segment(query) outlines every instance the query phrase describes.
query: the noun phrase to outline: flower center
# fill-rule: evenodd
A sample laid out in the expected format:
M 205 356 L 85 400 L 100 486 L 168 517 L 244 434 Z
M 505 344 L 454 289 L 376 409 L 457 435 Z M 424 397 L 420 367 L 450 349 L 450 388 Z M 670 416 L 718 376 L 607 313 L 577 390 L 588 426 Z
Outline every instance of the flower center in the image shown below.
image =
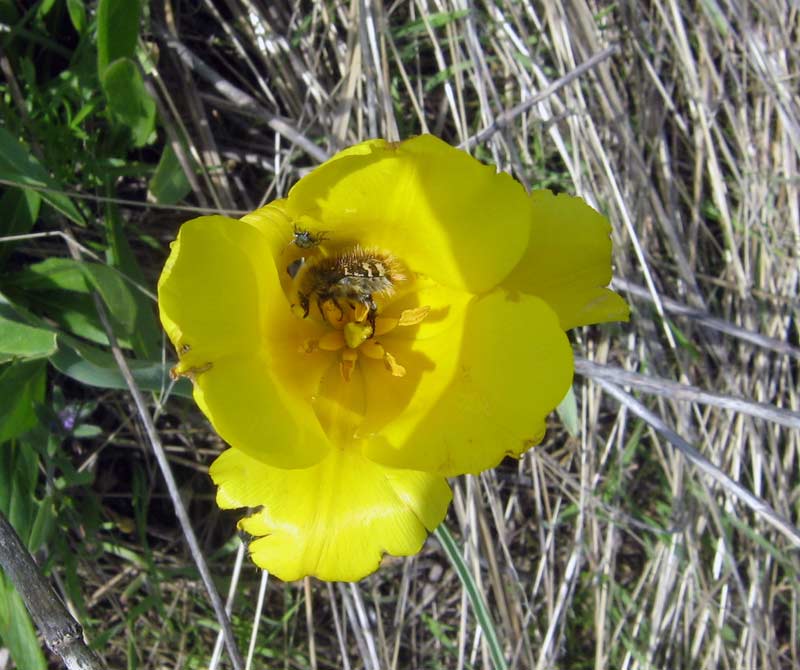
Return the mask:
M 318 351 L 338 352 L 341 375 L 345 381 L 350 381 L 360 354 L 370 359 L 382 360 L 386 368 L 393 376 L 402 377 L 407 371 L 386 348 L 382 336 L 401 326 L 412 326 L 422 321 L 430 311 L 429 306 L 404 310 L 396 317 L 380 316 L 381 309 L 395 296 L 398 286 L 408 281 L 402 265 L 395 257 L 388 253 L 358 246 L 333 252 L 320 242 L 324 239 L 316 235 L 313 246 L 305 240 L 311 236 L 304 229 L 295 228 L 294 245 L 309 254 L 296 259 L 287 267 L 287 274 L 291 277 L 293 298 L 292 311 L 299 318 L 308 318 L 313 309 L 314 317 L 328 325 L 331 329 L 320 338 L 304 340 L 299 350 L 308 354 Z
M 328 300 L 319 307 L 332 329 L 317 339 L 306 339 L 299 348 L 300 353 L 310 354 L 319 351 L 338 352 L 340 372 L 343 379 L 349 382 L 356 364 L 360 355 L 372 360 L 382 360 L 386 369 L 392 376 L 401 377 L 406 374 L 406 370 L 387 349 L 383 336 L 400 327 L 414 326 L 424 320 L 430 311 L 430 306 L 425 306 L 404 310 L 396 317 L 374 315 L 370 316 L 370 309 L 358 302 L 355 306 L 347 305 L 343 307 Z

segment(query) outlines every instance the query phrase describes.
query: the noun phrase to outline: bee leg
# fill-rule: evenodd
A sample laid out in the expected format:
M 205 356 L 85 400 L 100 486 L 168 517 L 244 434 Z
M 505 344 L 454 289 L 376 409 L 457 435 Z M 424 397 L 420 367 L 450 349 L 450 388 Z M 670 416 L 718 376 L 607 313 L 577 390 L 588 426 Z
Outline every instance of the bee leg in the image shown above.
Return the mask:
M 373 337 L 375 333 L 375 322 L 377 314 L 377 306 L 371 296 L 370 296 L 367 304 L 368 308 L 367 321 L 371 327 L 372 333 L 369 337 Z
M 308 296 L 302 294 L 298 294 L 299 298 L 299 304 L 303 311 L 303 318 L 307 318 L 309 314 L 309 309 L 310 309 Z
M 328 299 L 323 300 L 323 299 L 318 297 L 316 303 L 317 306 L 320 313 L 322 317 L 325 322 L 328 322 L 327 315 L 324 309 L 323 310 L 323 305 L 327 300 Z

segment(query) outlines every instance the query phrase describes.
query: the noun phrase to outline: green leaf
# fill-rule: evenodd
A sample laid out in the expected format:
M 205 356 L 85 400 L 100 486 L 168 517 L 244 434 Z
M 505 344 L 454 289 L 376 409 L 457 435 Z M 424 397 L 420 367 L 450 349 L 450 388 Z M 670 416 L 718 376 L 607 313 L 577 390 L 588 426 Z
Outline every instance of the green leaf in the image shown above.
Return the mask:
M 38 217 L 42 197 L 36 191 L 12 188 L 5 191 L 0 199 L 0 211 L 3 215 L 0 219 L 0 237 L 23 235 L 29 233 Z M 2 266 L 12 250 L 14 243 L 10 242 L 0 242 L 0 266 Z
M 59 335 L 58 340 L 58 351 L 50 358 L 50 362 L 62 373 L 82 383 L 99 388 L 126 389 L 128 388 L 113 356 L 92 346 L 79 343 L 72 339 Z M 169 367 L 160 363 L 152 363 L 133 360 L 127 360 L 139 389 L 158 392 L 170 386 Z M 172 393 L 187 398 L 191 397 L 191 387 L 186 379 L 181 379 L 175 384 Z
M 0 445 L 6 441 L 20 436 L 35 426 L 39 422 L 33 409 L 35 403 L 43 401 L 45 389 L 45 376 L 46 364 L 42 361 L 19 361 L 0 367 L 0 396 L 3 400 L 0 404 Z
M 47 665 L 34 628 L 29 615 L 19 595 L 4 575 L 0 572 L 0 642 L 8 648 L 17 668 L 21 668 L 33 670 L 46 670 Z
M 70 19 L 75 29 L 79 34 L 83 34 L 86 27 L 86 12 L 85 5 L 83 0 L 67 0 L 66 3 Z
M 112 315 L 123 328 L 121 335 L 128 336 L 133 332 L 136 317 L 136 303 L 133 297 L 131 288 L 118 272 L 109 266 L 93 263 L 82 263 L 83 267 L 89 278 Z
M 148 184 L 149 190 L 157 203 L 170 205 L 175 204 L 182 200 L 191 190 L 191 186 L 183 170 L 171 145 L 167 145 L 162 154 L 154 174 Z
M 27 186 L 51 189 L 40 193 L 42 198 L 72 221 L 80 225 L 86 225 L 83 217 L 69 198 L 62 193 L 58 192 L 63 190 L 59 184 L 51 178 L 45 169 L 25 146 L 19 142 L 17 138 L 4 128 L 0 127 L 0 178 L 18 185 L 22 187 Z
M 38 12 L 39 18 L 43 18 L 49 14 L 55 4 L 55 0 L 41 0 L 38 8 Z
M 148 296 L 128 283 L 126 287 L 129 291 L 135 312 L 129 335 L 131 345 L 139 358 L 151 360 L 156 360 L 160 358 L 162 334 L 154 309 L 156 303 Z M 107 255 L 109 263 L 131 281 L 143 287 L 147 281 L 131 248 L 116 204 L 110 202 L 106 207 L 105 221 L 109 247 Z M 107 184 L 109 195 L 113 195 L 112 184 Z
M 141 74 L 134 61 L 128 58 L 120 58 L 108 65 L 103 72 L 101 80 L 112 115 L 115 119 L 129 128 L 132 134 L 134 146 L 140 147 L 148 142 L 155 129 L 155 103 L 146 91 Z
M 82 263 L 69 258 L 49 258 L 43 261 L 31 265 L 12 277 L 10 282 L 15 286 L 26 291 L 50 291 L 56 289 L 62 289 L 67 291 L 87 293 L 90 286 Z
M 574 390 L 571 386 L 566 395 L 557 408 L 558 415 L 568 432 L 573 437 L 579 436 L 580 428 L 577 404 Z
M 38 508 L 32 525 L 30 531 L 27 545 L 31 553 L 35 553 L 47 541 L 55 527 L 56 516 L 56 512 L 54 508 L 52 496 L 48 496 L 37 505 Z
M 98 75 L 102 78 L 108 65 L 119 58 L 133 58 L 139 31 L 139 24 L 141 9 L 141 4 L 139 0 L 100 0 L 97 7 L 97 25 Z
M 48 315 L 68 327 L 77 334 L 102 343 L 106 338 L 97 319 L 96 310 L 92 301 L 76 300 L 77 296 L 65 296 L 61 291 L 88 295 L 91 288 L 95 288 L 111 314 L 115 334 L 127 342 L 136 328 L 138 307 L 130 286 L 117 270 L 106 265 L 63 258 L 51 258 L 31 266 L 11 277 L 11 284 L 29 294 L 36 292 L 38 301 L 46 305 Z
M 6 318 L 0 315 L 0 363 L 15 359 L 30 360 L 28 359 L 46 358 L 56 351 L 55 333 L 49 330 L 29 326 Z
M 507 670 L 507 666 L 491 614 L 478 586 L 471 573 L 455 541 L 446 526 L 442 522 L 434 532 L 461 581 L 471 605 L 477 621 L 484 633 L 495 670 Z

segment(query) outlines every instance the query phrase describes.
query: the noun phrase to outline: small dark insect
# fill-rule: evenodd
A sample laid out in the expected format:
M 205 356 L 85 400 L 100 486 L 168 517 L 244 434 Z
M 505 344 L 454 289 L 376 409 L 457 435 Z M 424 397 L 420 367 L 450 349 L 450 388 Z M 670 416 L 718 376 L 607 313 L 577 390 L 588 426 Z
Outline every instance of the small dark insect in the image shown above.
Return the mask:
M 300 228 L 296 224 L 293 227 L 293 237 L 290 243 L 301 249 L 310 249 L 319 246 L 324 240 L 328 239 L 327 235 L 327 231 L 321 231 L 315 232 Z
M 312 298 L 324 316 L 323 303 L 332 302 L 343 315 L 343 305 L 346 304 L 353 308 L 360 304 L 367 308 L 367 320 L 374 329 L 377 312 L 376 296 L 389 296 L 394 292 L 396 284 L 405 279 L 398 263 L 391 255 L 371 250 L 363 250 L 359 246 L 340 254 L 326 257 L 313 258 L 303 263 L 296 269 L 295 280 L 299 304 L 303 311 L 303 318 L 308 316 Z M 291 274 L 291 267 L 286 269 Z

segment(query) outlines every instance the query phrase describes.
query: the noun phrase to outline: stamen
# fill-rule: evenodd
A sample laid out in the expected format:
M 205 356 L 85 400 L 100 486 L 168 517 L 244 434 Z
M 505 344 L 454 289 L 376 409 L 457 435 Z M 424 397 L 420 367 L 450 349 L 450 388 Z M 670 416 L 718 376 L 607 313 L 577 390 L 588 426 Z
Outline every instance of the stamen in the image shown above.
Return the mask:
M 406 369 L 398 363 L 392 354 L 386 352 L 383 359 L 386 367 L 391 373 L 394 376 L 399 377 L 403 377 L 406 373 Z
M 430 313 L 431 307 L 427 305 L 405 310 L 400 315 L 398 326 L 403 327 L 416 325 L 424 320 L 428 315 Z
M 360 302 L 355 305 L 354 310 L 354 320 L 357 322 L 364 322 L 369 314 L 369 308 L 363 303 Z
M 373 339 L 369 339 L 360 346 L 359 351 L 361 353 L 366 357 L 375 360 L 382 360 L 385 354 L 385 350 L 384 347 Z
M 375 330 L 374 334 L 376 337 L 389 332 L 398 326 L 399 322 L 399 318 L 387 317 L 377 317 L 375 321 Z
M 337 351 L 345 347 L 345 338 L 341 330 L 332 330 L 325 333 L 318 341 L 319 349 L 326 351 Z
M 344 381 L 348 382 L 351 380 L 356 361 L 358 357 L 357 351 L 352 349 L 345 349 L 342 353 L 340 359 L 340 372 Z
M 301 343 L 298 348 L 298 353 L 313 353 L 319 349 L 319 340 L 315 339 L 308 338 Z
M 343 331 L 345 341 L 348 347 L 355 349 L 358 347 L 372 336 L 372 328 L 369 324 L 351 321 L 345 324 Z
M 345 318 L 344 310 L 337 305 L 331 299 L 322 304 L 322 310 L 323 316 L 326 322 L 334 326 L 341 325 Z

